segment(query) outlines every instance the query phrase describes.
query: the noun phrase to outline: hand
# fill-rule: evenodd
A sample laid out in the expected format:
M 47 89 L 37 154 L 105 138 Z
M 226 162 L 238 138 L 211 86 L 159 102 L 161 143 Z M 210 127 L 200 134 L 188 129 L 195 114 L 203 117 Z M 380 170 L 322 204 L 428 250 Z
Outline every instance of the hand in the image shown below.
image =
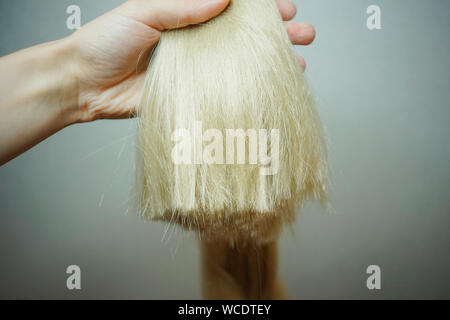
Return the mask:
M 76 118 L 78 122 L 84 122 L 100 119 L 125 118 L 134 116 L 136 107 L 140 101 L 148 59 L 152 48 L 158 43 L 162 31 L 192 24 L 204 22 L 220 14 L 229 5 L 229 0 L 195 0 L 191 1 L 145 0 L 130 0 L 119 7 L 86 25 L 73 34 L 70 38 L 75 47 L 76 71 L 78 82 L 78 99 L 79 113 Z M 289 22 L 296 14 L 296 7 L 292 2 L 285 0 L 276 0 L 279 9 L 292 43 L 298 45 L 308 45 L 314 40 L 315 34 L 314 28 L 310 24 Z M 299 62 L 305 69 L 305 60 L 299 56 Z
M 230 0 L 129 0 L 121 6 L 88 24 L 69 37 L 59 40 L 28 48 L 0 58 L 0 137 L 0 165 L 9 161 L 58 131 L 74 123 L 91 121 L 97 119 L 125 118 L 135 115 L 135 107 L 139 104 L 148 60 L 163 31 L 168 29 L 204 22 L 216 16 L 226 8 Z M 313 27 L 309 24 L 288 22 L 297 14 L 295 4 L 285 0 L 276 0 L 292 43 L 306 45 L 313 41 L 315 34 Z M 299 57 L 299 62 L 305 67 L 305 61 Z

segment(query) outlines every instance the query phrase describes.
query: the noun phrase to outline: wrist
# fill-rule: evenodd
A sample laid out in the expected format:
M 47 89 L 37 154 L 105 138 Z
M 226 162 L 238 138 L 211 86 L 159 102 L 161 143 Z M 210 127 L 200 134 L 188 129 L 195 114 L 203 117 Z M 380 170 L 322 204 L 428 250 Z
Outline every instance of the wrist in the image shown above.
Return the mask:
M 40 115 L 53 123 L 53 126 L 62 128 L 71 124 L 78 122 L 79 117 L 78 96 L 78 83 L 75 48 L 74 41 L 69 37 L 28 48 L 10 56 L 9 66 L 15 66 L 11 69 L 18 70 L 16 74 L 28 74 L 20 79 L 20 86 L 14 86 L 11 94 L 13 103 L 22 108 L 29 108 L 36 116 Z M 3 64 L 9 64 L 5 60 Z
M 76 123 L 80 122 L 81 117 L 81 112 L 79 104 L 79 84 L 78 67 L 76 49 L 76 44 L 72 37 L 68 37 L 50 43 L 51 47 L 51 51 L 50 55 L 53 67 L 48 69 L 49 85 L 50 94 L 54 93 L 55 97 L 59 103 L 56 103 L 58 116 L 63 126 L 67 126 Z

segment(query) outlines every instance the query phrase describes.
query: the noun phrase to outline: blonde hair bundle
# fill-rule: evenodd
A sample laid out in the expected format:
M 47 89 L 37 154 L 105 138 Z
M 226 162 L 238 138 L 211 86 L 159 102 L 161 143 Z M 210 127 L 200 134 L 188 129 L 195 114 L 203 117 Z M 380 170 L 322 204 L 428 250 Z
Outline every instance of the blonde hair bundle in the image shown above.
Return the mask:
M 277 240 L 283 223 L 294 220 L 294 210 L 299 207 L 309 198 L 324 200 L 326 175 L 325 150 L 321 124 L 312 98 L 274 0 L 232 0 L 228 8 L 220 15 L 207 23 L 164 32 L 151 60 L 147 73 L 144 95 L 139 110 L 139 134 L 138 141 L 141 187 L 141 213 L 144 217 L 178 223 L 190 230 L 196 230 L 202 239 L 238 246 L 263 245 Z

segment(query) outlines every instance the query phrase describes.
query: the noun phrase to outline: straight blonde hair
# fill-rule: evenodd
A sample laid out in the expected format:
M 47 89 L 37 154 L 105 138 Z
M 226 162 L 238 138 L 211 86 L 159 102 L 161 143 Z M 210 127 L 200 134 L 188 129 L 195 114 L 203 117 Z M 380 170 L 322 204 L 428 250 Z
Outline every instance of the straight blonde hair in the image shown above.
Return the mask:
M 233 248 L 241 246 L 248 248 L 266 246 L 276 242 L 282 226 L 294 220 L 294 211 L 310 197 L 325 201 L 326 169 L 326 150 L 320 121 L 310 92 L 274 0 L 232 0 L 228 8 L 219 16 L 204 24 L 164 32 L 149 65 L 143 98 L 139 110 L 139 132 L 138 141 L 141 215 L 147 218 L 179 223 L 189 230 L 195 230 L 205 242 L 202 246 L 207 261 L 222 261 L 213 258 L 214 247 L 224 254 L 224 245 Z M 279 132 L 278 149 L 274 148 L 275 137 L 271 135 L 267 140 L 270 145 L 267 153 L 278 151 L 279 168 L 274 174 L 260 174 L 267 167 L 261 163 L 206 163 L 195 160 L 198 155 L 203 156 L 204 149 L 211 150 L 211 141 L 196 140 L 184 150 L 192 162 L 174 163 L 174 142 L 177 130 L 194 133 L 199 122 L 204 130 L 214 130 L 222 132 L 232 129 L 246 132 L 250 129 Z M 215 152 L 226 149 L 226 142 L 214 139 Z M 250 137 L 247 136 L 245 150 L 250 152 Z M 269 259 L 276 261 L 274 250 L 270 250 Z
M 301 69 L 275 4 L 273 0 L 233 0 L 224 13 L 204 24 L 164 32 L 149 65 L 144 94 L 139 111 L 139 147 L 142 191 L 141 196 L 141 214 L 146 217 L 180 222 L 188 227 L 203 231 L 205 236 L 220 235 L 233 238 L 243 236 L 240 231 L 245 231 L 246 237 L 269 238 L 266 220 L 271 224 L 280 216 L 286 216 L 291 222 L 293 208 L 300 206 L 306 198 L 314 197 L 323 200 L 325 196 L 326 167 L 324 162 L 325 148 L 321 126 L 313 99 L 303 77 Z M 273 175 L 260 175 L 261 164 L 175 164 L 172 158 L 174 132 L 179 128 L 194 132 L 195 121 L 201 121 L 204 130 L 251 129 L 279 130 L 279 171 Z

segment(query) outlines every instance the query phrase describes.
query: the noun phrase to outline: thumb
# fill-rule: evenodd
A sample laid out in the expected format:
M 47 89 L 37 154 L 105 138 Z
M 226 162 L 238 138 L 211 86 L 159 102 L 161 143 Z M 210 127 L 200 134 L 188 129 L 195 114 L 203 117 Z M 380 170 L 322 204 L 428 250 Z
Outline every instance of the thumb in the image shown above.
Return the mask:
M 194 24 L 205 22 L 218 15 L 228 6 L 230 0 L 129 0 L 126 4 L 128 10 L 131 10 L 132 17 L 145 24 L 160 31 L 170 29 L 179 28 Z

